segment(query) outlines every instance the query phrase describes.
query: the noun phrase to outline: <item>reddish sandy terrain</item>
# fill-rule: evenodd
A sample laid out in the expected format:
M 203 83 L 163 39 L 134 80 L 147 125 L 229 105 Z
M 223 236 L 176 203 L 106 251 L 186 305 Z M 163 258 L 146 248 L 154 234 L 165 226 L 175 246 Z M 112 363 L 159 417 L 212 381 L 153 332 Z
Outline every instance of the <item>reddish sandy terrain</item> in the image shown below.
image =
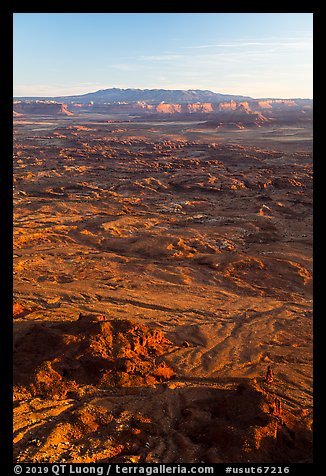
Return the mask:
M 16 116 L 14 142 L 14 330 L 15 460 L 28 462 L 238 462 L 311 462 L 312 453 L 312 162 L 310 137 L 306 130 L 270 129 L 233 132 L 210 130 L 197 123 L 107 123 L 94 116 L 29 119 Z M 275 378 L 265 379 L 268 366 L 272 369 Z

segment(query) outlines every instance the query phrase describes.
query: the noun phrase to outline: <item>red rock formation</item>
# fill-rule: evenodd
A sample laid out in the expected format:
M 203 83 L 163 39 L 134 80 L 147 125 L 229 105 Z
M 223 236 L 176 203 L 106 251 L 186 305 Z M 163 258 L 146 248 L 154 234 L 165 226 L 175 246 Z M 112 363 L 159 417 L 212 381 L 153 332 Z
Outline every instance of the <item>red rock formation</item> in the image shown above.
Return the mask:
M 173 104 L 161 103 L 156 107 L 156 111 L 162 113 L 180 113 L 181 111 L 181 105 L 179 104 Z
M 271 367 L 270 364 L 267 368 L 265 379 L 266 382 L 269 383 L 273 382 L 274 377 L 273 376 L 273 372 Z
M 192 104 L 187 104 L 187 112 L 191 113 L 195 112 L 208 113 L 213 112 L 213 104 L 211 103 L 194 103 Z
M 265 100 L 267 101 L 258 101 L 257 106 L 258 104 L 259 108 L 264 109 L 272 109 L 271 101 Z
M 230 101 L 228 102 L 224 102 L 219 104 L 218 106 L 218 110 L 221 111 L 225 111 L 234 110 L 236 109 L 237 105 L 236 101 Z
M 72 115 L 74 114 L 67 109 L 67 105 L 62 103 L 48 102 L 34 101 L 36 102 L 15 102 L 13 106 L 13 113 L 16 117 L 17 114 L 22 115 L 56 115 L 54 116 L 61 115 Z
M 171 378 L 175 373 L 161 358 L 171 343 L 164 335 L 162 331 L 126 320 L 106 320 L 104 315 L 80 314 L 77 321 L 58 323 L 47 326 L 35 324 L 31 330 L 17 342 L 15 349 L 19 349 L 20 357 L 16 357 L 14 369 L 14 377 L 16 388 L 16 393 L 22 390 L 34 396 L 49 397 L 57 399 L 63 398 L 70 392 L 76 392 L 81 385 L 93 385 L 103 388 L 115 386 L 147 386 L 162 382 Z
M 237 110 L 245 111 L 249 113 L 250 113 L 254 112 L 250 109 L 249 104 L 248 102 L 240 102 L 237 108 Z

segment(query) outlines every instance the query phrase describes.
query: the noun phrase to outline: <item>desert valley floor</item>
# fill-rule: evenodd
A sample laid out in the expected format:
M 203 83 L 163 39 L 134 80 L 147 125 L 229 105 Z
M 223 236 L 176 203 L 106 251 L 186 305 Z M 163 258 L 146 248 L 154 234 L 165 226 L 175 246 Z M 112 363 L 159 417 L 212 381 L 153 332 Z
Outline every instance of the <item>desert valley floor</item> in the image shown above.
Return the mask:
M 310 129 L 266 127 L 244 130 L 215 130 L 202 127 L 201 122 L 140 122 L 86 114 L 57 119 L 46 117 L 17 117 L 14 121 L 14 449 L 17 462 L 158 462 L 163 463 L 274 462 L 310 462 L 312 457 L 312 144 Z M 265 379 L 269 365 L 275 378 Z

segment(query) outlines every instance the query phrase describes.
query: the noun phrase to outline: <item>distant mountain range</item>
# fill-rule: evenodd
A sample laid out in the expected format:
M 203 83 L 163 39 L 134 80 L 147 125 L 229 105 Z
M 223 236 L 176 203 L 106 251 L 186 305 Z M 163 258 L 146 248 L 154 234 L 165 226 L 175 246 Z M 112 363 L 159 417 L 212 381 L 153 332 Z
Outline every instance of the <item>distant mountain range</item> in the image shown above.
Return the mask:
M 60 102 L 85 104 L 91 102 L 99 104 L 110 103 L 128 103 L 145 102 L 149 104 L 158 104 L 162 102 L 177 104 L 194 103 L 204 103 L 208 102 L 213 103 L 217 103 L 234 100 L 238 102 L 253 99 L 248 96 L 243 96 L 217 93 L 207 90 L 176 90 L 154 89 L 129 89 L 111 88 L 80 95 L 71 96 L 43 97 L 16 97 L 15 100 L 51 100 Z
M 222 126 L 235 127 L 252 127 L 270 124 L 292 124 L 312 123 L 313 117 L 313 101 L 309 99 L 256 99 L 243 96 L 221 94 L 206 90 L 121 89 L 113 88 L 82 95 L 54 97 L 22 97 L 14 99 L 13 110 L 14 117 L 29 115 L 51 115 L 58 116 L 90 113 L 103 114 L 121 114 L 135 116 L 140 120 L 149 116 L 152 118 L 173 117 L 179 120 L 190 118 L 207 121 L 207 127 L 218 127 Z

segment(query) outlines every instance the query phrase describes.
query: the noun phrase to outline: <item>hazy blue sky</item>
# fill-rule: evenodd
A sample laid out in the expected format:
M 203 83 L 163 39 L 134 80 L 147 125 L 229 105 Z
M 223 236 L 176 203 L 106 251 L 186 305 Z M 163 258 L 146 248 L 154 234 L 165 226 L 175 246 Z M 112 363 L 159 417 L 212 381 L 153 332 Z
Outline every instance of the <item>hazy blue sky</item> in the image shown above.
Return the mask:
M 254 97 L 312 97 L 312 13 L 100 13 L 37 13 L 16 13 L 14 17 L 14 96 L 74 95 L 113 87 L 128 88 L 207 89 L 217 92 L 248 95 Z

